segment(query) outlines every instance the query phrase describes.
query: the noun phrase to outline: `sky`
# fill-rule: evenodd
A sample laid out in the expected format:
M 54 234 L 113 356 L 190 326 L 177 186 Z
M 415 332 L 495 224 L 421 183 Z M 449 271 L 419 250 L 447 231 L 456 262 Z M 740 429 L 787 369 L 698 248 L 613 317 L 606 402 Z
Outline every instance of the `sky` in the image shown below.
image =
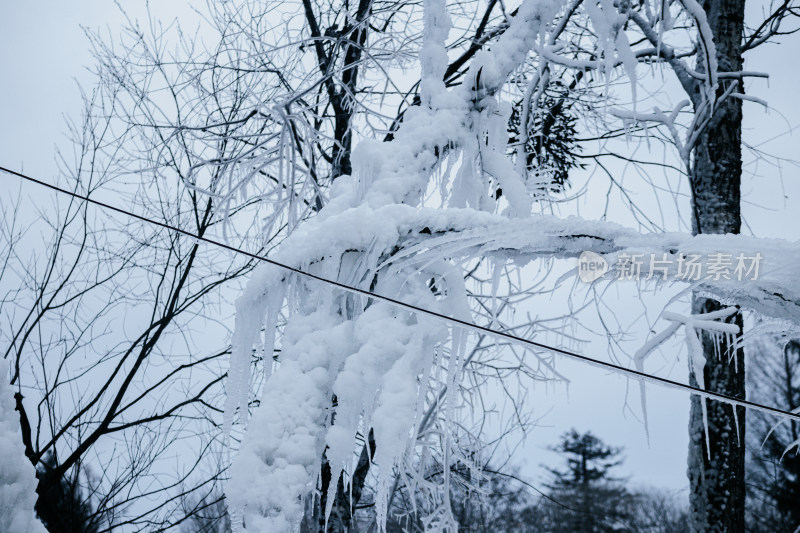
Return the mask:
M 64 118 L 79 119 L 81 106 L 77 82 L 89 87 L 92 78 L 86 67 L 92 61 L 81 25 L 115 33 L 124 19 L 116 6 L 107 0 L 84 0 L 77 2 L 42 0 L 35 2 L 1 2 L 0 7 L 0 65 L 3 73 L 0 85 L 0 164 L 48 180 L 56 174 L 55 147 L 66 148 Z M 624 471 L 635 484 L 662 486 L 679 491 L 686 487 L 686 463 L 688 400 L 684 393 L 648 387 L 650 429 L 649 442 L 641 423 L 626 406 L 636 405 L 638 392 L 632 382 L 561 359 L 558 369 L 572 379 L 570 386 L 535 386 L 530 397 L 535 416 L 543 417 L 517 455 L 524 472 L 541 479 L 540 464 L 554 460 L 547 447 L 555 443 L 559 435 L 572 427 L 592 431 L 612 445 L 626 446 Z M 757 103 L 745 103 L 745 142 L 773 155 L 790 159 L 797 156 L 799 130 L 792 136 L 791 129 L 800 127 L 800 106 L 796 105 L 800 75 L 795 67 L 800 46 L 800 36 L 792 36 L 783 45 L 762 48 L 749 57 L 745 69 L 770 72 L 770 80 L 749 81 L 746 93 L 767 100 L 772 108 L 767 112 Z M 743 186 L 745 222 L 755 235 L 798 240 L 797 210 L 792 202 L 800 198 L 800 175 L 797 164 L 756 155 L 746 150 Z M 184 27 L 192 27 L 197 17 L 184 0 L 153 3 L 153 15 L 167 21 L 178 15 Z M 621 291 L 618 301 L 621 313 L 638 305 L 633 291 Z M 141 0 L 121 0 L 121 5 L 135 18 L 146 14 Z M 600 343 L 581 347 L 589 356 L 604 348 Z M 2 176 L 2 191 L 17 187 L 10 177 Z M 25 188 L 32 199 L 51 193 Z M 750 15 L 757 15 L 760 5 L 750 1 Z M 684 377 L 680 367 L 671 376 Z
M 40 176 L 49 177 L 56 171 L 54 150 L 56 146 L 67 150 L 65 118 L 80 119 L 81 106 L 79 84 L 90 90 L 93 77 L 89 69 L 92 63 L 88 42 L 83 29 L 98 30 L 116 37 L 125 18 L 116 3 L 108 0 L 82 0 L 78 2 L 60 2 L 52 0 L 20 2 L 5 1 L 0 4 L 0 62 L 3 72 L 0 90 L 0 161 L 16 170 L 22 169 Z M 185 27 L 195 27 L 198 16 L 184 0 L 151 3 L 150 10 L 154 17 L 167 22 L 178 16 Z M 144 0 L 120 0 L 119 4 L 131 18 L 146 19 L 147 9 Z

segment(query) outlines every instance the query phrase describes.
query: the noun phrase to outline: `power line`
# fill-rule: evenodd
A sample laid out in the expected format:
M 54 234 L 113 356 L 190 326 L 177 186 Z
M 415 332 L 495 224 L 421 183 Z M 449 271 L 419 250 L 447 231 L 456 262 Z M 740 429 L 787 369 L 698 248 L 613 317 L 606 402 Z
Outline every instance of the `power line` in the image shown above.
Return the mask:
M 527 339 L 436 312 L 422 307 L 317 275 L 254 253 L 246 251 L 216 240 L 203 237 L 169 224 L 146 217 L 40 180 L 24 174 L 0 166 L 1 171 L 58 192 L 125 216 L 181 234 L 195 240 L 234 252 L 316 281 L 330 285 L 350 293 L 383 301 L 398 307 L 445 321 L 479 333 L 526 346 L 545 350 L 577 360 L 589 365 L 630 377 L 670 388 L 676 388 L 704 398 L 717 400 L 728 404 L 800 421 L 800 414 L 774 407 L 733 397 L 669 379 L 593 358 L 579 353 Z

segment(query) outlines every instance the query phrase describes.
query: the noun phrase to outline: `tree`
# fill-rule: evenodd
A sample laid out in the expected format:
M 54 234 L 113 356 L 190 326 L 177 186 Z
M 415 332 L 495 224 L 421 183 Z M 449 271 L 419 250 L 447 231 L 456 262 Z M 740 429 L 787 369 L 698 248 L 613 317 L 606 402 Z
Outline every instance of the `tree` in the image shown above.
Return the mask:
M 184 512 L 187 519 L 181 526 L 180 531 L 187 533 L 231 533 L 231 522 L 226 510 L 222 494 L 213 492 L 208 495 L 202 497 L 198 500 L 192 502 L 189 498 L 185 500 L 186 508 Z
M 683 498 L 677 498 L 674 493 L 663 490 L 649 488 L 651 489 L 640 489 L 632 492 L 634 500 L 634 510 L 631 520 L 632 530 L 643 533 L 680 533 L 689 530 L 689 522 L 688 507 Z
M 588 432 L 580 434 L 573 430 L 563 435 L 560 445 L 552 448 L 566 464 L 566 469 L 550 469 L 553 478 L 549 485 L 541 489 L 525 480 L 517 471 L 497 471 L 488 466 L 472 473 L 466 472 L 462 479 L 472 479 L 472 484 L 451 488 L 451 505 L 461 531 L 473 533 L 543 533 L 605 531 L 627 531 L 641 533 L 683 533 L 689 528 L 687 506 L 668 491 L 651 488 L 628 489 L 623 480 L 613 476 L 613 471 L 621 464 L 620 449 L 608 446 Z M 423 532 L 425 527 L 416 510 L 407 504 L 393 509 L 387 522 L 387 532 Z M 423 506 L 425 501 L 418 501 L 417 506 Z
M 737 407 L 732 409 L 721 404 L 701 405 L 704 400 L 693 396 L 689 426 L 690 440 L 688 470 L 691 488 L 691 518 L 693 531 L 745 531 L 745 409 Z M 692 229 L 694 234 L 739 234 L 741 229 L 742 117 L 742 103 L 740 99 L 723 97 L 743 84 L 743 77 L 720 81 L 716 87 L 715 108 L 694 146 L 689 176 L 694 213 Z M 705 363 L 701 369 L 690 369 L 690 380 L 696 384 L 703 383 L 705 388 L 738 398 L 745 398 L 745 359 L 741 341 L 729 343 L 705 332 L 702 340 Z M 721 71 L 742 72 L 742 49 L 744 34 L 744 0 L 705 0 L 703 6 L 714 39 L 715 61 Z M 694 314 L 712 313 L 724 308 L 719 302 L 696 293 L 693 297 L 692 310 Z M 710 59 L 699 52 L 697 61 L 700 72 L 708 72 Z M 713 101 L 696 98 L 700 93 L 699 87 L 692 99 L 697 112 L 699 107 L 711 105 Z M 739 313 L 723 320 L 742 328 L 743 320 Z M 696 372 L 704 373 L 702 381 L 697 379 Z
M 451 487 L 450 502 L 453 514 L 462 531 L 473 533 L 507 533 L 523 531 L 526 523 L 526 511 L 533 503 L 533 499 L 526 490 L 524 483 L 515 472 L 503 473 L 486 468 L 480 471 L 472 471 L 462 463 L 461 468 L 462 480 L 469 480 L 466 484 Z M 425 531 L 424 517 L 417 510 L 419 506 L 425 506 L 426 502 L 421 498 L 412 505 L 407 501 L 397 500 L 387 517 L 386 531 L 393 533 L 411 532 L 415 533 Z
M 550 449 L 561 455 L 566 465 L 566 469 L 549 469 L 553 477 L 549 485 L 549 497 L 559 504 L 544 502 L 549 525 L 545 530 L 554 532 L 567 531 L 604 532 L 623 530 L 630 521 L 633 511 L 632 497 L 617 478 L 613 477 L 613 469 L 621 464 L 621 449 L 608 446 L 590 432 L 581 434 L 573 429 L 562 436 L 560 444 Z
M 3 358 L 9 359 L 25 456 L 39 471 L 37 511 L 53 532 L 70 527 L 90 531 L 170 529 L 187 519 L 181 500 L 219 484 L 227 466 L 220 460 L 224 367 L 222 361 L 230 350 L 218 315 L 226 313 L 225 286 L 253 269 L 253 260 L 206 252 L 202 247 L 171 230 L 99 214 L 84 200 L 56 198 L 51 206 L 36 204 L 40 220 L 30 224 L 22 210 L 23 199 L 10 200 L 2 232 L 5 259 L 2 280 Z M 203 120 L 219 137 L 195 143 L 184 122 L 167 134 L 159 121 L 183 112 L 184 99 L 207 97 L 201 84 L 181 92 L 185 79 L 166 68 L 157 28 L 149 35 L 132 22 L 124 58 L 97 40 L 98 86 L 85 96 L 83 120 L 71 126 L 72 150 L 61 157 L 61 184 L 82 196 L 119 198 L 143 216 L 204 235 L 224 232 L 217 201 L 180 185 L 200 160 L 235 157 L 250 148 L 229 138 L 226 132 L 243 130 L 237 121 L 241 103 L 241 86 L 229 85 L 214 95 L 221 106 L 205 108 L 201 116 L 182 114 L 184 121 Z M 226 222 L 233 226 L 258 214 L 245 203 L 230 207 Z M 208 178 L 207 190 L 212 193 L 225 187 L 220 174 L 196 172 L 194 178 Z M 82 523 L 62 527 L 58 522 L 68 517 L 71 507 Z M 214 343 L 196 337 L 204 330 L 217 333 Z M 252 249 L 259 250 L 270 243 L 258 239 Z M 97 480 L 85 474 L 98 471 Z M 134 68 L 133 56 L 142 60 Z M 246 235 L 247 226 L 235 230 Z
M 747 469 L 748 477 L 748 528 L 754 531 L 794 532 L 800 524 L 797 502 L 800 497 L 800 459 L 796 448 L 800 434 L 796 421 L 777 422 L 760 414 L 756 414 L 748 420 L 749 428 L 748 441 L 749 445 Z M 751 397 L 772 402 L 788 410 L 794 410 L 800 407 L 800 342 L 765 334 L 751 344 L 751 370 L 748 376 L 748 385 Z
M 51 533 L 97 533 L 104 522 L 104 516 L 95 512 L 92 508 L 91 502 L 83 492 L 78 478 L 81 473 L 79 469 L 74 468 L 68 477 L 61 477 L 51 481 L 58 466 L 58 462 L 52 452 L 47 452 L 38 466 L 37 476 L 40 480 L 39 487 L 40 493 L 37 501 L 36 510 L 37 515 Z
M 634 89 L 633 109 L 616 109 L 611 113 L 629 129 L 654 124 L 671 140 L 694 189 L 695 231 L 711 232 L 706 220 L 727 220 L 726 206 L 703 197 L 723 194 L 705 183 L 703 135 L 732 126 L 722 137 L 739 139 L 726 106 L 743 96 L 732 81 L 752 75 L 737 68 L 735 36 L 719 31 L 722 59 L 718 62 L 713 33 L 723 17 L 688 0 L 674 5 L 571 3 L 565 6 L 525 1 L 496 34 L 490 48 L 472 56 L 461 84 L 448 89 L 448 36 L 451 24 L 444 1 L 425 3 L 419 105 L 407 110 L 390 138 L 362 142 L 352 157 L 361 163 L 354 176 L 337 178 L 331 201 L 286 240 L 274 258 L 297 269 L 310 264 L 339 283 L 358 286 L 349 294 L 273 267 L 262 267 L 240 301 L 241 315 L 266 317 L 267 352 L 281 342 L 280 364 L 265 386 L 267 408 L 257 411 L 233 467 L 228 499 L 253 530 L 290 529 L 302 514 L 300 487 L 308 487 L 317 477 L 317 457 L 324 455 L 333 472 L 348 471 L 355 435 L 375 430 L 379 518 L 385 515 L 395 467 L 424 485 L 428 463 L 408 459 L 404 438 L 418 435 L 416 409 L 430 397 L 428 385 L 446 370 L 449 384 L 458 378 L 466 335 L 454 326 L 448 333 L 417 309 L 432 309 L 468 323 L 476 316 L 494 319 L 470 308 L 463 265 L 496 252 L 502 266 L 508 258 L 578 254 L 580 249 L 625 255 L 623 232 L 618 227 L 530 218 L 532 198 L 525 183 L 527 160 L 507 158 L 508 122 L 512 107 L 500 99 L 509 79 L 536 53 L 536 68 L 513 80 L 527 83 L 526 94 L 535 94 L 554 65 L 588 71 L 600 77 L 618 72 L 628 77 Z M 706 448 L 720 472 L 731 471 L 730 481 L 714 477 L 693 451 L 696 478 L 694 528 L 702 528 L 718 518 L 722 530 L 742 528 L 741 455 L 734 453 L 730 406 L 717 402 L 702 433 L 693 425 L 692 436 L 700 441 L 707 430 Z M 636 107 L 636 65 L 641 62 L 667 65 L 689 96 L 694 108 L 686 121 L 681 114 L 688 101 L 667 112 L 640 113 Z M 694 246 L 756 246 L 755 241 L 724 235 L 717 239 L 627 234 L 638 244 L 630 248 L 679 258 Z M 758 302 L 766 288 L 760 280 L 733 294 L 724 284 L 705 278 L 698 286 L 718 298 L 727 293 L 736 301 L 772 316 L 796 313 L 777 301 L 783 293 Z M 253 323 L 238 328 L 230 372 L 241 372 L 253 347 L 261 346 L 260 332 Z M 704 360 L 704 369 L 693 367 L 696 384 L 714 390 L 723 380 L 712 369 L 731 376 L 735 365 L 709 363 L 709 348 L 691 354 L 691 361 Z M 439 496 L 431 518 L 441 530 L 455 528 L 448 498 Z M 443 208 L 434 211 L 424 206 L 435 175 Z M 730 318 L 736 313 L 708 308 L 708 321 Z M 684 60 L 700 54 L 705 65 L 699 72 Z M 390 342 L 373 341 L 375 329 L 391 333 Z M 448 457 L 452 439 L 448 432 L 438 444 Z M 276 438 L 276 434 L 304 436 L 290 445 Z M 402 296 L 413 310 L 385 301 Z M 285 307 L 288 316 L 285 329 L 275 326 Z M 365 234 L 355 231 L 355 221 L 375 229 Z M 532 232 L 537 223 L 549 229 L 544 236 Z M 442 471 L 446 487 L 450 470 L 446 462 Z M 273 487 L 296 486 L 289 495 Z M 710 166 L 718 165 L 712 148 Z M 313 348 L 325 342 L 324 354 Z M 740 398 L 736 388 L 723 390 Z M 624 135 L 611 129 L 602 135 Z M 743 380 L 743 370 L 730 380 Z M 299 413 L 293 406 L 309 406 Z

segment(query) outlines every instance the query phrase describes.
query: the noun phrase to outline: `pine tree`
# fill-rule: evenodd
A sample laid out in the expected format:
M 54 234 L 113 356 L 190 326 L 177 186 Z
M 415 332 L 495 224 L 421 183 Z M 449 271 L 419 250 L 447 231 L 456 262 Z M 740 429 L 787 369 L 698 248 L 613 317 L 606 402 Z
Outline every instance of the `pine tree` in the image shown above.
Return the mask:
M 633 512 L 630 493 L 621 485 L 623 480 L 612 475 L 613 469 L 622 463 L 621 448 L 609 446 L 590 432 L 582 434 L 573 429 L 563 435 L 559 444 L 551 449 L 564 456 L 567 469 L 548 468 L 554 478 L 548 486 L 550 490 L 549 499 L 543 510 L 546 515 L 546 531 L 554 533 L 578 531 L 588 533 L 625 530 Z

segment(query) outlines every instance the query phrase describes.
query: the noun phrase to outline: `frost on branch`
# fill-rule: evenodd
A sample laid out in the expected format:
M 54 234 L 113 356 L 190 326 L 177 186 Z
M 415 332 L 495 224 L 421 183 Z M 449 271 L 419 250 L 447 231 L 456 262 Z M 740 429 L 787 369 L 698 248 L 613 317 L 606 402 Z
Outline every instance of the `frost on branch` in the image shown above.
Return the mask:
M 44 527 L 35 517 L 34 506 L 37 498 L 35 469 L 25 456 L 19 430 L 19 419 L 15 410 L 12 388 L 8 385 L 8 364 L 4 361 L 0 361 L 0 411 L 0 471 L 0 527 L 5 531 L 21 533 L 46 533 Z
M 796 264 L 800 264 L 800 243 L 739 235 L 691 235 L 680 233 L 643 233 L 609 222 L 570 217 L 566 219 L 539 214 L 526 220 L 513 220 L 488 214 L 472 216 L 454 217 L 449 229 L 422 240 L 410 235 L 402 241 L 400 249 L 393 256 L 393 261 L 406 267 L 436 258 L 464 258 L 480 256 L 508 259 L 520 264 L 542 257 L 574 258 L 587 250 L 601 255 L 612 265 L 621 254 L 636 255 L 642 258 L 641 273 L 648 273 L 651 258 L 663 259 L 665 253 L 670 266 L 667 272 L 668 279 L 677 279 L 677 258 L 681 255 L 695 254 L 706 255 L 721 253 L 733 256 L 760 257 L 761 268 L 756 278 L 744 281 L 722 277 L 683 281 L 723 302 L 753 311 L 761 317 L 800 324 L 800 289 L 794 281 Z

